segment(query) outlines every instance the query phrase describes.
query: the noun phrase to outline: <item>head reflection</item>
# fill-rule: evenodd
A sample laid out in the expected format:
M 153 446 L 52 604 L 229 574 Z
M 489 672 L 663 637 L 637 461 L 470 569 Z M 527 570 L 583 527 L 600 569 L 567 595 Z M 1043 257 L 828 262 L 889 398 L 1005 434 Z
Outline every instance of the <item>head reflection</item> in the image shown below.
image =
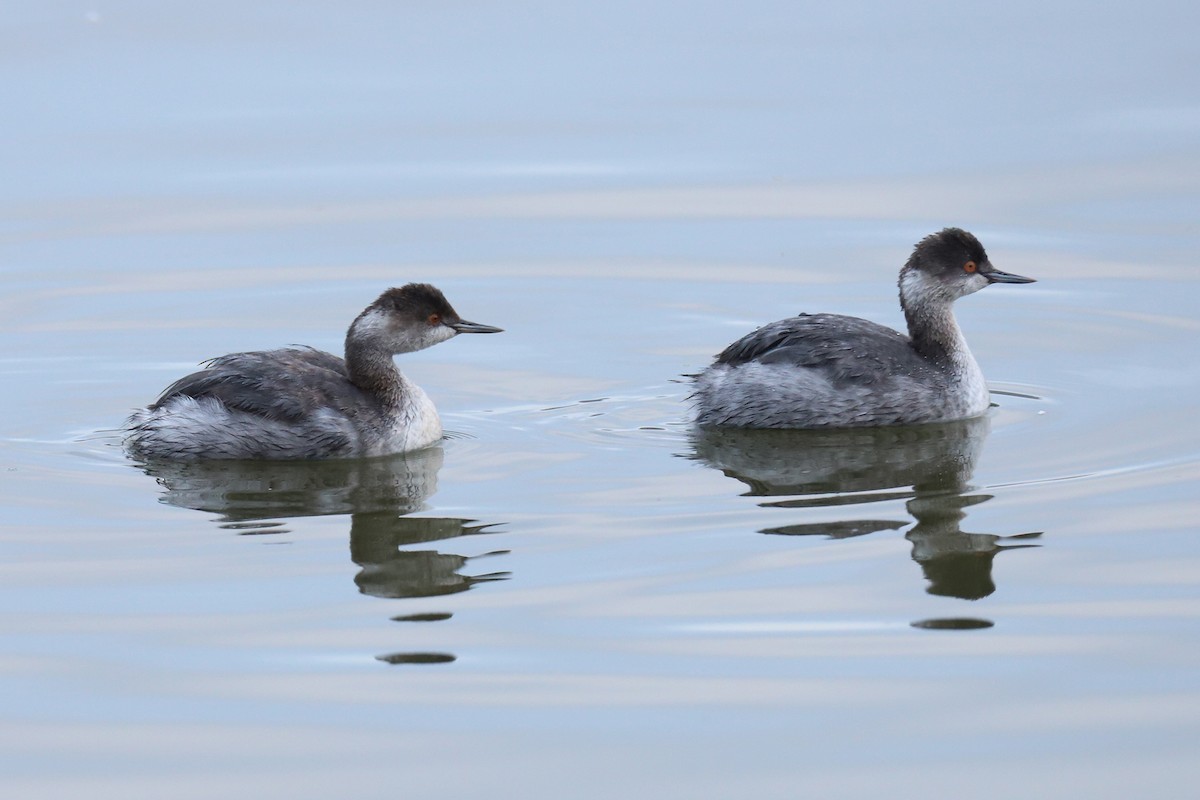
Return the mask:
M 863 513 L 867 504 L 904 499 L 915 524 L 904 534 L 912 544 L 912 558 L 921 566 L 931 594 L 975 600 L 993 593 L 992 561 L 1000 550 L 1031 545 L 1005 542 L 1039 535 L 1005 536 L 963 532 L 964 509 L 992 498 L 987 494 L 970 494 L 968 485 L 989 429 L 987 416 L 968 420 L 921 426 L 835 430 L 697 430 L 692 438 L 696 457 L 749 486 L 749 495 L 767 497 L 793 496 L 789 499 L 763 503 L 764 507 L 787 509 L 821 508 L 826 518 L 830 509 L 846 509 L 839 520 L 797 523 L 762 529 L 763 533 L 786 535 L 822 535 L 832 538 L 848 538 L 907 527 L 911 520 L 884 519 Z
M 432 543 L 485 534 L 492 526 L 461 518 L 407 516 L 424 508 L 425 500 L 435 492 L 444 452 L 439 447 L 385 458 L 326 461 L 226 461 L 144 464 L 142 468 L 162 486 L 162 502 L 219 515 L 218 524 L 241 534 L 285 533 L 284 519 L 330 515 L 349 515 L 350 559 L 360 568 L 354 582 L 362 594 L 383 598 L 413 598 L 443 596 L 467 590 L 478 583 L 504 579 L 509 573 L 464 574 L 469 562 L 504 551 L 493 551 L 471 556 L 449 553 L 427 546 Z M 427 659 L 421 653 L 380 657 L 385 663 L 443 663 L 454 658 L 443 654 Z M 393 616 L 400 621 L 449 619 L 449 612 Z

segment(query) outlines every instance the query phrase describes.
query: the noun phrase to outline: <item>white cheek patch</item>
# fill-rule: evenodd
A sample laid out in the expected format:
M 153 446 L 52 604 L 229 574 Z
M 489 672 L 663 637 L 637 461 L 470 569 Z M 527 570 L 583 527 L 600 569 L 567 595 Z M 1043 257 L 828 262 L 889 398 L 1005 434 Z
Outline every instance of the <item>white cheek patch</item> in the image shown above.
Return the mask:
M 900 287 L 903 295 L 914 300 L 938 298 L 946 295 L 946 286 L 941 282 L 930 278 L 926 273 L 916 270 L 907 270 L 901 278 Z
M 430 327 L 428 339 L 430 345 L 446 341 L 457 335 L 458 332 L 446 325 L 434 325 Z
M 902 295 L 910 297 L 919 295 L 924 282 L 919 272 L 915 270 L 906 270 L 902 275 L 900 281 L 900 287 Z
M 389 330 L 388 315 L 379 309 L 372 309 L 358 319 L 356 328 L 360 334 L 376 340 L 386 338 Z
M 357 321 L 355 329 L 357 338 L 365 342 L 373 342 L 393 353 L 405 353 L 427 348 L 457 336 L 457 331 L 444 324 L 431 324 L 423 320 L 418 321 L 411 327 L 400 324 L 387 312 L 373 308 Z
M 458 333 L 444 324 L 422 324 L 416 329 L 409 331 L 398 331 L 393 340 L 396 352 L 410 352 L 427 348 L 454 337 Z

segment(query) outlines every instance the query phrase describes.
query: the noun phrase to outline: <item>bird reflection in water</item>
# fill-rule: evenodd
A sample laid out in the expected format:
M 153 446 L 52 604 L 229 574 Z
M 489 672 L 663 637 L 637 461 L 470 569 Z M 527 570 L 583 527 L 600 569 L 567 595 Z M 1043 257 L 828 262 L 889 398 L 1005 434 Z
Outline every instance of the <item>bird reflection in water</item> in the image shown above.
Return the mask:
M 400 549 L 488 533 L 492 526 L 461 518 L 412 516 L 435 491 L 444 451 L 437 447 L 421 451 L 383 458 L 311 461 L 231 461 L 146 463 L 141 466 L 162 486 L 162 503 L 218 514 L 221 526 L 245 535 L 286 533 L 282 519 L 331 515 L 350 516 L 350 557 L 360 568 L 354 580 L 361 593 L 382 598 L 411 598 L 440 596 L 463 592 L 479 583 L 507 579 L 508 572 L 465 573 L 468 562 L 507 551 L 492 551 L 469 557 L 432 548 Z M 381 654 L 377 659 L 386 663 L 444 663 L 455 659 L 450 653 L 414 653 Z M 424 622 L 449 620 L 451 613 L 394 615 L 395 621 Z
M 964 532 L 961 526 L 969 507 L 991 499 L 991 495 L 971 492 L 969 482 L 990 427 L 986 416 L 955 422 L 917 426 L 828 430 L 795 430 L 697 429 L 692 436 L 695 457 L 745 483 L 751 496 L 791 498 L 762 504 L 766 507 L 794 509 L 846 507 L 841 519 L 768 528 L 763 533 L 789 535 L 821 535 L 839 539 L 904 528 L 912 521 L 879 518 L 862 513 L 864 504 L 903 500 L 916 523 L 904 534 L 912 544 L 912 557 L 922 568 L 930 594 L 974 600 L 990 595 L 996 589 L 992 576 L 992 561 L 1001 550 L 1034 546 L 1026 541 L 1041 533 L 1002 535 Z M 932 620 L 913 624 L 931 628 L 982 627 L 965 619 L 953 625 Z

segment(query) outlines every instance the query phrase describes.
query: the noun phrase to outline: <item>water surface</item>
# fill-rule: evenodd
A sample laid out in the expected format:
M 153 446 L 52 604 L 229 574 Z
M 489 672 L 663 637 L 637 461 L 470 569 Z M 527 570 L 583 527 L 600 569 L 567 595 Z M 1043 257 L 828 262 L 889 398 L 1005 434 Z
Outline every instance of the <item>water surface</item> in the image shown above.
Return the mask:
M 0 199 L 3 520 L 0 524 L 0 784 L 13 796 L 395 795 L 574 797 L 850 797 L 965 792 L 977 797 L 1190 797 L 1200 742 L 1200 574 L 1195 487 L 1200 476 L 1197 95 L 1194 9 L 1168 2 L 1118 9 L 1021 3 L 998 9 L 757 4 L 731 9 L 629 4 L 536 6 L 261 3 L 180 7 L 122 1 L 67 9 L 19 2 L 0 73 L 11 124 Z M 506 328 L 501 337 L 466 337 L 403 359 L 403 367 L 437 402 L 450 438 L 427 453 L 339 464 L 152 466 L 126 460 L 111 429 L 206 356 L 298 342 L 337 351 L 349 321 L 384 288 L 411 280 L 436 282 L 465 317 Z M 993 389 L 994 409 L 981 421 L 871 432 L 700 435 L 687 425 L 687 375 L 752 327 L 803 310 L 848 313 L 899 326 L 894 275 L 916 239 L 949 223 L 976 231 L 999 268 L 1039 278 L 1032 286 L 994 287 L 961 302 L 958 316 Z

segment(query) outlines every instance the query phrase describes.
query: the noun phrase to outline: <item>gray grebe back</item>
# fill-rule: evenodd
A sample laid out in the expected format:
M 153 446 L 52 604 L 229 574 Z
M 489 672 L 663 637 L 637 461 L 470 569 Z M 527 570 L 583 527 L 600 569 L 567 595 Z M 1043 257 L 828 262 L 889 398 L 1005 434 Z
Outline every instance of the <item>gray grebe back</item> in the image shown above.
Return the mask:
M 804 314 L 763 326 L 727 347 L 695 381 L 696 423 L 703 427 L 777 428 L 835 428 L 913 424 L 964 419 L 983 414 L 989 405 L 989 391 L 951 310 L 954 301 L 994 283 L 1031 283 L 1034 279 L 995 270 L 977 237 L 961 229 L 947 228 L 921 240 L 899 274 L 900 301 L 908 326 L 908 336 L 865 319 L 830 314 Z
M 310 459 L 372 456 L 411 451 L 436 443 L 442 436 L 441 420 L 428 396 L 399 371 L 392 356 L 426 348 L 462 333 L 496 333 L 502 329 L 462 320 L 436 287 L 415 283 L 386 291 L 353 321 L 345 338 L 345 359 L 312 348 L 298 347 L 232 354 L 205 361 L 205 368 L 173 383 L 150 407 L 136 411 L 126 423 L 125 445 L 133 455 L 147 459 Z

